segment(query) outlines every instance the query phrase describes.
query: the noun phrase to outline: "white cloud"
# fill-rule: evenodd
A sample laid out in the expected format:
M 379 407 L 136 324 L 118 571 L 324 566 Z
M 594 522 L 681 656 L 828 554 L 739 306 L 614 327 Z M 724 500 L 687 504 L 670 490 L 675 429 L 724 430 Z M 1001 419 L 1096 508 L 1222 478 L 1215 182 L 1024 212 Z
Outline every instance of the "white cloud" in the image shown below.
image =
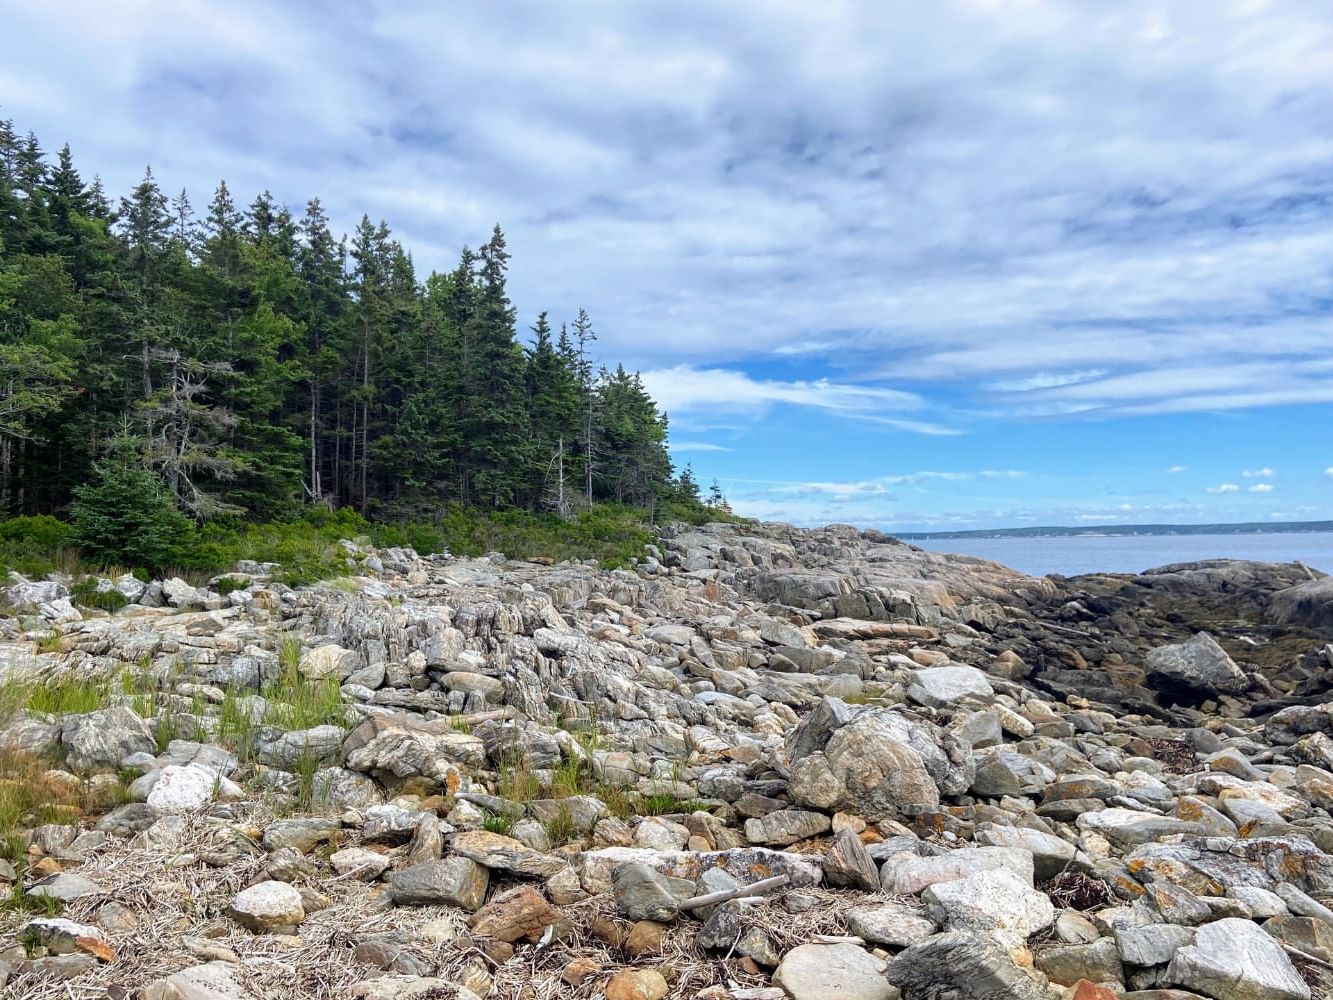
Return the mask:
M 1180 465 L 1174 465 L 1165 470 L 1167 475 L 1177 475 L 1187 471 L 1188 466 Z
M 1268 483 L 1258 483 L 1248 487 L 1248 492 L 1258 494 L 1270 493 L 1275 490 L 1275 486 Z
M 1237 484 L 1225 483 L 1214 487 L 1209 487 L 1204 491 L 1211 494 L 1231 494 L 1239 492 L 1240 488 Z
M 1333 466 L 1325 468 L 1324 475 L 1327 477 L 1333 478 Z
M 1268 466 L 1253 470 L 1244 470 L 1241 475 L 1246 478 L 1272 478 L 1275 474 L 1274 470 Z
M 680 442 L 671 442 L 670 447 L 671 452 L 729 452 L 733 449 L 712 443 L 699 441 L 684 441 Z

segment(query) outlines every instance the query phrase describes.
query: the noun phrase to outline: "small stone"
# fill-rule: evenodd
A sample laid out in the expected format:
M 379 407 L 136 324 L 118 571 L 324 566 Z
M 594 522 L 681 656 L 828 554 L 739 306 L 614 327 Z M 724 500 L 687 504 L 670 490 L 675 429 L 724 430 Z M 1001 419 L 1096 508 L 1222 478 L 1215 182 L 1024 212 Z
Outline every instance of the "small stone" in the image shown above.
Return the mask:
M 382 854 L 362 848 L 348 848 L 333 853 L 329 858 L 330 866 L 341 876 L 349 876 L 365 882 L 373 882 L 391 865 L 390 859 Z
M 535 851 L 516 839 L 484 830 L 467 830 L 454 835 L 449 844 L 455 853 L 472 860 L 488 869 L 511 872 L 516 874 L 542 878 L 552 876 L 569 865 L 565 859 Z
M 630 956 L 636 958 L 646 955 L 657 954 L 661 952 L 667 924 L 644 919 L 634 924 L 624 941 L 624 948 Z
M 605 990 L 606 1000 L 662 1000 L 668 995 L 669 987 L 663 976 L 655 970 L 637 970 L 622 970 L 610 978 Z
M 200 809 L 213 800 L 215 793 L 224 779 L 218 775 L 197 767 L 170 765 L 162 769 L 147 796 L 147 804 L 159 813 L 168 814 L 188 812 Z
M 453 856 L 444 860 L 417 865 L 401 870 L 394 875 L 391 885 L 391 896 L 395 904 L 402 906 L 415 905 L 454 905 L 473 912 L 481 907 L 489 882 L 487 869 L 466 857 Z
M 825 856 L 823 864 L 826 882 L 832 886 L 857 888 L 867 892 L 877 891 L 880 887 L 879 871 L 865 846 L 851 828 L 845 827 L 836 834 L 833 844 Z
M 613 892 L 617 906 L 632 921 L 646 920 L 669 921 L 676 917 L 679 903 L 693 896 L 694 882 L 663 875 L 643 864 L 629 863 L 618 866 L 613 873 Z
M 473 915 L 469 923 L 474 933 L 508 943 L 523 939 L 535 943 L 541 939 L 548 927 L 554 927 L 556 936 L 563 937 L 572 929 L 568 919 L 547 901 L 540 891 L 530 886 L 522 885 L 500 893 Z
M 918 943 L 937 932 L 937 924 L 920 911 L 901 903 L 889 902 L 853 907 L 847 911 L 845 917 L 849 931 L 871 943 L 903 948 Z
M 265 932 L 298 925 L 305 919 L 305 912 L 300 892 L 287 883 L 275 881 L 265 881 L 244 890 L 234 897 L 227 911 L 232 918 L 254 932 Z
M 92 880 L 74 873 L 60 873 L 41 880 L 26 891 L 27 895 L 58 900 L 62 902 L 68 902 L 87 897 L 101 895 L 104 889 Z
M 602 971 L 602 965 L 589 957 L 576 957 L 567 964 L 561 974 L 562 981 L 571 986 L 578 986 Z

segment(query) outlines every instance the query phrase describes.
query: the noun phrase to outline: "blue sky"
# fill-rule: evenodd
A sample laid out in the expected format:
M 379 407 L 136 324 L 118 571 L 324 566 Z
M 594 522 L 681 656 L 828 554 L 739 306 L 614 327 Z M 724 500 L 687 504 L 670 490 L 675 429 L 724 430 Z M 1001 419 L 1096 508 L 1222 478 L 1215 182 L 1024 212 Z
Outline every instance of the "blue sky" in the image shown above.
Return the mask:
M 671 416 L 675 455 L 706 482 L 717 477 L 740 512 L 803 523 L 838 521 L 901 528 L 1333 518 L 1333 223 L 1333 8 L 1324 0 L 942 0 L 938 2 L 591 2 L 264 4 L 236 1 L 0 3 L 8 43 L 0 72 L 0 111 L 53 147 L 69 140 L 80 166 L 123 194 L 150 164 L 169 192 L 185 186 L 202 205 L 221 176 L 246 201 L 262 188 L 297 209 L 317 193 L 343 229 L 365 212 L 388 221 L 424 270 L 447 266 L 499 220 L 513 250 L 512 291 L 525 325 L 543 308 L 562 318 L 589 309 L 605 356 L 638 367 Z

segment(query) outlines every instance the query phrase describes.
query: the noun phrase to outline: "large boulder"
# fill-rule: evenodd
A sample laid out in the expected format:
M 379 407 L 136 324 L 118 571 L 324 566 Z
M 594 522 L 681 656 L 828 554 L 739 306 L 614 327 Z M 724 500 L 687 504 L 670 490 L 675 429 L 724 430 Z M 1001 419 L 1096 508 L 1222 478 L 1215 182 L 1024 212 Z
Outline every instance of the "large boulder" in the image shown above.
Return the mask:
M 1273 623 L 1281 625 L 1299 625 L 1314 629 L 1333 629 L 1333 577 L 1323 577 L 1279 591 L 1272 596 L 1268 609 L 1268 617 Z
M 1227 918 L 1199 927 L 1192 945 L 1177 950 L 1164 976 L 1165 981 L 1220 1000 L 1310 1000 L 1311 991 L 1277 941 L 1252 921 L 1240 918 Z
M 1060 993 L 1040 984 L 998 943 L 984 935 L 959 930 L 930 937 L 898 954 L 889 966 L 887 979 L 899 989 L 903 1000 L 1053 1000 Z
M 1249 683 L 1244 674 L 1229 656 L 1207 632 L 1201 632 L 1187 642 L 1159 647 L 1149 652 L 1147 659 L 1147 675 L 1150 682 L 1165 694 L 1183 694 L 1206 695 L 1225 693 L 1235 694 L 1245 690 Z
M 62 723 L 61 740 L 69 766 L 79 770 L 87 770 L 97 767 L 115 767 L 130 754 L 142 752 L 153 753 L 157 748 L 157 743 L 146 722 L 127 707 L 117 706 L 85 714 L 67 717 Z
M 788 791 L 799 804 L 826 811 L 840 810 L 857 814 L 873 822 L 896 817 L 905 808 L 939 805 L 941 795 L 960 795 L 968 789 L 975 775 L 975 766 L 970 749 L 952 735 L 935 726 L 888 709 L 864 709 L 830 736 L 824 749 L 791 762 Z

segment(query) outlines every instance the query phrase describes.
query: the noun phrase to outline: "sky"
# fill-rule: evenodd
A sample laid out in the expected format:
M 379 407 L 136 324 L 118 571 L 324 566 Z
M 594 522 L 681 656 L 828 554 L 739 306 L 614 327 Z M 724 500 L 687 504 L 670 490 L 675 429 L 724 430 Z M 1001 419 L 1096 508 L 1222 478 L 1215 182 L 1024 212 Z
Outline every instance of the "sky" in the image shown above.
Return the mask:
M 386 221 L 424 271 L 452 268 L 462 244 L 479 244 L 499 221 L 513 253 L 510 290 L 525 327 L 544 309 L 558 321 L 589 310 L 604 359 L 638 369 L 670 417 L 673 456 L 706 485 L 716 478 L 738 513 L 803 524 L 842 522 L 900 530 L 1066 524 L 1333 519 L 1333 7 L 1324 0 L 939 0 L 935 2 L 516 0 L 486 4 L 200 0 L 35 3 L 0 0 L 6 55 L 0 66 L 0 113 L 54 149 L 67 140 L 84 175 L 99 172 L 111 194 L 127 193 L 149 163 L 169 193 L 186 187 L 200 206 L 223 177 L 240 201 L 265 189 L 298 212 L 317 194 L 340 229 L 349 230 L 363 213 Z

